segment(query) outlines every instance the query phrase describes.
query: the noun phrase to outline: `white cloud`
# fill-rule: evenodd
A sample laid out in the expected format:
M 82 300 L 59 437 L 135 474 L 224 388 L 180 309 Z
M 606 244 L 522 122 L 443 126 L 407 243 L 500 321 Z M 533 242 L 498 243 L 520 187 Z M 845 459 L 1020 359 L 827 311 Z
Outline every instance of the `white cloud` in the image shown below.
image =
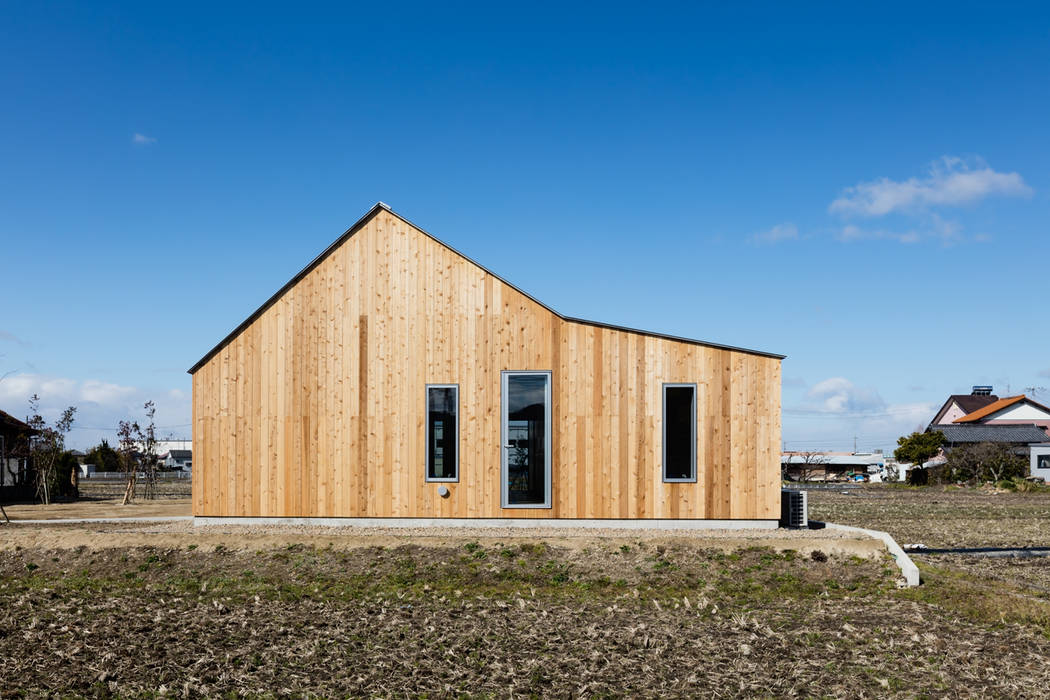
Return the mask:
M 132 137 L 132 142 L 137 145 L 146 145 L 156 143 L 157 139 L 154 137 L 148 136 L 141 133 L 135 132 Z
M 875 389 L 859 387 L 845 377 L 831 377 L 816 384 L 810 388 L 801 404 L 784 408 L 783 440 L 789 449 L 818 449 L 851 450 L 856 436 L 858 448 L 862 450 L 877 448 L 892 450 L 898 437 L 924 427 L 932 417 L 937 406 L 929 402 L 887 403 Z
M 28 413 L 28 398 L 35 393 L 40 396 L 40 413 L 48 420 L 54 420 L 65 407 L 71 405 L 77 407 L 73 431 L 67 436 L 67 445 L 81 449 L 96 444 L 103 438 L 115 443 L 115 430 L 119 420 L 142 420 L 144 401 L 155 400 L 157 411 L 155 421 L 160 435 L 172 434 L 188 437 L 190 433 L 190 400 L 187 392 L 177 389 L 155 391 L 91 379 L 83 380 L 26 373 L 22 373 L 0 379 L 0 409 L 20 418 Z
M 124 402 L 138 391 L 133 387 L 129 387 L 93 380 L 86 380 L 79 386 L 79 394 L 82 400 L 108 405 Z
M 864 229 L 852 224 L 846 224 L 835 236 L 840 242 L 853 242 L 863 240 L 895 240 L 901 243 L 910 244 L 920 241 L 920 235 L 914 231 L 908 231 L 901 233 L 878 229 Z
M 1050 368 L 1048 368 L 1038 372 L 1038 376 L 1048 378 L 1050 378 Z
M 799 235 L 797 227 L 791 223 L 778 224 L 767 230 L 753 235 L 749 239 L 754 243 L 769 244 L 773 244 L 785 241 L 798 239 Z
M 863 182 L 848 188 L 830 204 L 829 211 L 833 213 L 876 217 L 896 212 L 910 213 L 940 206 L 957 206 L 978 201 L 991 195 L 1028 196 L 1032 191 L 1017 172 L 998 172 L 979 161 L 976 168 L 970 168 L 962 159 L 947 156 L 932 164 L 924 178 L 913 177 L 903 181 L 895 181 L 885 177 L 869 182 Z
M 940 216 L 931 213 L 924 216 L 924 221 L 922 226 L 899 232 L 878 228 L 870 229 L 851 224 L 845 224 L 835 236 L 840 242 L 851 242 L 863 240 L 892 240 L 905 244 L 913 244 L 923 240 L 935 240 L 946 246 L 952 245 L 959 242 L 961 236 L 960 227 L 956 222 L 943 220 Z
M 833 377 L 817 383 L 807 392 L 806 397 L 819 405 L 821 410 L 831 413 L 860 412 L 876 410 L 884 408 L 886 404 L 876 391 L 857 387 L 850 381 L 842 377 Z

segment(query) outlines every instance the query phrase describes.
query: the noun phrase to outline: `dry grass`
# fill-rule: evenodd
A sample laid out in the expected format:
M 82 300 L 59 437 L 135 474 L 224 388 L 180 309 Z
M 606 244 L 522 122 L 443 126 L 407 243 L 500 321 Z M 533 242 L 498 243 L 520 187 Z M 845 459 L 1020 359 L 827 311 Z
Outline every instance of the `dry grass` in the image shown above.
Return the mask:
M 217 531 L 195 543 L 174 546 L 46 549 L 38 545 L 0 551 L 0 696 L 368 696 L 391 697 L 529 696 L 646 697 L 1049 697 L 1050 688 L 1050 560 L 997 560 L 927 555 L 918 557 L 926 584 L 916 589 L 896 589 L 897 569 L 886 559 L 749 549 L 731 552 L 702 548 L 695 540 L 593 539 L 572 544 L 512 539 L 417 541 L 385 535 L 372 547 L 279 546 L 261 535 L 254 550 L 238 539 L 216 549 Z M 1043 495 L 866 487 L 857 495 L 813 493 L 812 517 L 888 530 L 902 541 L 922 541 L 930 546 L 1043 544 L 1050 499 Z
M 810 518 L 888 531 L 900 543 L 922 543 L 930 547 L 994 547 L 1047 545 L 1050 531 L 1050 491 L 1020 493 L 983 488 L 933 487 L 914 488 L 888 485 L 868 485 L 831 491 L 815 490 L 810 492 Z
M 466 544 L 459 548 L 410 546 L 342 551 L 299 547 L 253 552 L 190 549 L 24 550 L 0 554 L 0 687 L 23 694 L 210 696 L 226 694 L 425 696 L 496 695 L 877 697 L 931 695 L 1011 696 L 1050 686 L 1050 643 L 1036 625 L 979 622 L 896 590 L 896 572 L 887 560 L 803 556 L 752 549 L 732 554 L 648 543 L 569 550 L 540 543 Z

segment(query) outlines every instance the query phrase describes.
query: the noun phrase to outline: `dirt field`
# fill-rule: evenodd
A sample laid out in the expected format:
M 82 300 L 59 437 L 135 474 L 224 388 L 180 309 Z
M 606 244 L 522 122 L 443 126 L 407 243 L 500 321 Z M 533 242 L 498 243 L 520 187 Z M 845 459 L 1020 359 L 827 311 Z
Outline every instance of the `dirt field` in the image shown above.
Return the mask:
M 37 520 L 120 518 L 174 517 L 178 516 L 187 517 L 191 515 L 191 499 L 136 500 L 127 505 L 121 505 L 121 499 L 116 497 L 104 499 L 85 499 L 72 503 L 60 503 L 47 505 L 21 504 L 5 506 L 5 510 L 12 521 Z
M 576 539 L 553 533 L 437 533 L 224 527 L 195 529 L 187 521 L 155 524 L 15 525 L 0 528 L 0 695 L 148 696 L 283 695 L 435 697 L 478 695 L 789 697 L 1049 697 L 1050 682 L 1050 597 L 1031 587 L 1036 578 L 1000 576 L 1000 562 L 967 563 L 930 555 L 918 557 L 927 584 L 917 589 L 897 589 L 898 572 L 887 557 L 850 555 L 850 537 L 815 540 L 812 533 L 779 533 L 765 540 L 727 533 L 705 537 L 600 532 Z M 986 542 L 999 521 L 987 514 L 968 521 L 965 513 L 1008 513 L 1013 523 L 1001 530 L 1035 544 L 1050 509 L 1041 493 L 1009 496 L 888 489 L 863 495 L 812 494 L 812 516 L 883 530 L 936 547 L 949 542 Z M 967 541 L 948 523 L 957 523 L 975 533 Z M 922 529 L 924 510 L 938 515 Z
M 986 488 L 927 487 L 923 488 L 864 486 L 857 489 L 810 492 L 810 515 L 814 518 L 888 531 L 901 544 L 922 544 L 931 548 L 1050 547 L 1050 492 L 1017 493 Z M 926 577 L 968 575 L 992 589 L 1004 582 L 1029 595 L 1050 599 L 1050 557 L 1024 558 L 942 554 L 925 554 L 912 552 L 912 556 Z
M 811 490 L 809 497 L 811 518 L 887 531 L 900 543 L 921 543 L 931 547 L 1029 546 L 1050 544 L 1050 491 L 1019 493 L 985 488 L 929 487 L 915 488 L 900 486 L 865 485 L 832 490 Z

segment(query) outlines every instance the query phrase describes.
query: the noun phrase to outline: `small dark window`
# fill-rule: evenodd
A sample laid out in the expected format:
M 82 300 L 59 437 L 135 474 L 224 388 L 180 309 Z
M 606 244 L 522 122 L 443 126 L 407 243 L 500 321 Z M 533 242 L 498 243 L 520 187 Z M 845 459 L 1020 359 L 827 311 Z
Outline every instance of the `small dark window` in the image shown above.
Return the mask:
M 427 463 L 426 481 L 458 481 L 458 385 L 427 385 L 426 457 Z
M 696 481 L 696 384 L 663 384 L 663 481 Z

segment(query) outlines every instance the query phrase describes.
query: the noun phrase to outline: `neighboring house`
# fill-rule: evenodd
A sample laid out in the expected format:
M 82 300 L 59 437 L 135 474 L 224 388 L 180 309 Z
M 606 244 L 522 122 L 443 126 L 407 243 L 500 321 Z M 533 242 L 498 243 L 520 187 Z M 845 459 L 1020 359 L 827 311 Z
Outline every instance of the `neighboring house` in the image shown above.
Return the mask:
M 945 434 L 946 442 L 942 455 L 949 452 L 956 446 L 968 443 L 987 442 L 1006 444 L 1018 455 L 1031 459 L 1033 475 L 1042 476 L 1036 472 L 1038 458 L 1036 447 L 1050 438 L 1050 408 L 1022 395 L 1000 398 L 994 395 L 990 386 L 974 386 L 972 395 L 951 395 L 927 427 L 927 432 L 938 430 Z
M 1032 476 L 1039 477 L 1050 484 L 1050 443 L 1035 445 L 1030 445 L 1030 472 Z
M 5 412 L 0 411 L 0 488 L 10 488 L 30 487 L 32 483 L 32 476 L 27 457 L 28 451 L 28 438 L 34 431 L 29 425 Z
M 563 316 L 400 217 L 379 203 L 190 369 L 193 387 L 193 512 L 197 517 L 442 518 L 470 522 L 532 523 L 553 519 L 628 521 L 732 520 L 746 527 L 775 527 L 780 514 L 780 355 L 646 332 Z M 539 266 L 557 250 L 539 250 L 524 238 L 507 242 L 506 254 Z M 624 283 L 611 272 L 608 284 Z M 668 297 L 672 308 L 684 300 Z
M 992 394 L 992 386 L 973 386 L 971 394 L 967 395 L 950 395 L 929 425 L 940 425 L 951 424 L 957 419 L 972 413 L 998 401 L 998 396 Z
M 953 422 L 957 424 L 1012 425 L 1037 425 L 1045 432 L 1044 438 L 1050 438 L 1050 409 L 1022 394 L 997 400 L 961 417 L 956 418 Z
M 154 442 L 154 454 L 161 456 L 172 450 L 192 450 L 192 440 L 180 438 L 178 439 L 166 439 L 159 439 Z M 145 444 L 137 440 L 134 444 L 134 449 L 140 452 L 145 452 Z
M 1031 424 L 985 424 L 977 423 L 957 424 L 932 426 L 927 430 L 943 432 L 946 440 L 943 451 L 948 454 L 953 448 L 966 444 L 989 442 L 1009 445 L 1018 456 L 1031 457 L 1031 446 L 1046 442 L 1047 437 L 1042 428 Z
M 161 456 L 161 462 L 164 469 L 169 470 L 174 470 L 189 471 L 192 467 L 192 450 L 169 450 Z
M 836 452 L 809 452 L 789 451 L 781 455 L 781 464 L 784 475 L 788 480 L 797 481 L 803 480 L 816 481 L 842 481 L 847 479 L 849 474 L 879 474 L 881 480 L 886 464 L 886 457 L 882 452 L 864 453 Z

